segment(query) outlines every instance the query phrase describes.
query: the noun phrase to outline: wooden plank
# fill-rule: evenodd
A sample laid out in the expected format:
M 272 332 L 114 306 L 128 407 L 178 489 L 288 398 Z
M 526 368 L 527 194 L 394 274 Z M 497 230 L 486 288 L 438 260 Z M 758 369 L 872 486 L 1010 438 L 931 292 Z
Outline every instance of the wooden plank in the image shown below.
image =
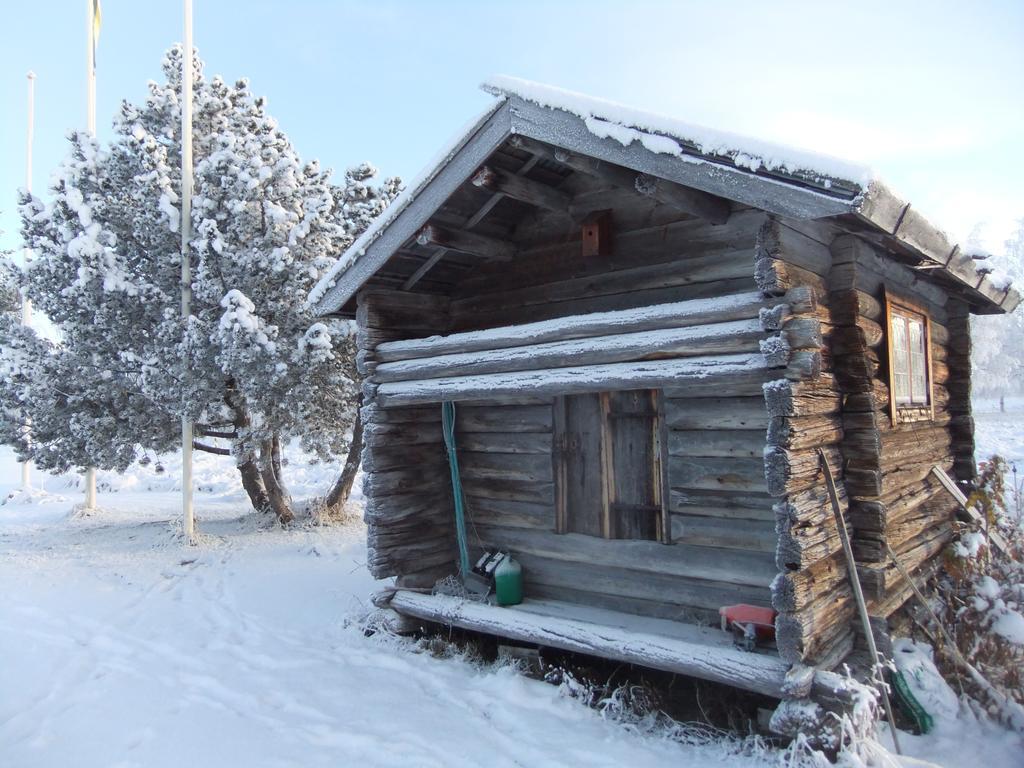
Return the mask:
M 499 500 L 547 504 L 554 504 L 554 484 L 550 482 L 528 482 L 517 480 L 467 477 L 463 479 L 463 488 L 467 496 Z
M 527 528 L 550 531 L 555 528 L 555 510 L 551 504 L 503 499 L 494 499 L 467 495 L 466 500 L 467 515 L 473 524 L 494 525 Z
M 456 431 L 458 435 L 469 433 L 550 433 L 552 429 L 552 407 L 548 405 L 506 405 L 502 406 L 469 404 L 460 404 L 456 409 Z M 390 413 L 391 409 L 387 409 L 383 413 Z
M 660 518 L 661 530 L 661 540 L 667 544 L 671 544 L 673 539 L 670 514 L 671 510 L 671 492 L 668 477 L 668 463 L 669 459 L 668 432 L 665 413 L 665 398 L 663 390 L 655 390 L 654 395 L 656 407 L 655 435 L 657 448 L 656 459 L 656 478 L 655 487 L 658 504 L 661 508 Z
M 476 328 L 489 328 L 575 315 L 640 308 L 664 303 L 730 295 L 747 291 L 752 287 L 749 275 L 736 278 L 685 285 L 673 285 L 595 295 L 585 290 L 578 296 L 545 303 L 529 304 L 514 304 L 510 306 L 483 306 L 470 313 L 460 312 L 453 317 L 452 329 L 460 331 Z M 614 285 L 614 276 L 605 275 L 601 282 L 606 285 Z M 427 336 L 429 332 L 420 335 Z
M 667 431 L 668 441 L 667 454 L 671 456 L 718 457 L 744 457 L 755 458 L 762 455 L 766 444 L 764 430 L 759 429 L 741 430 L 732 430 L 701 429 L 685 430 L 673 429 Z
M 660 614 L 665 615 L 671 607 L 680 615 L 693 608 L 715 613 L 719 607 L 740 602 L 770 607 L 770 590 L 765 586 L 758 587 L 687 579 L 650 572 L 640 572 L 603 565 L 566 562 L 520 553 L 516 555 L 523 568 L 524 590 L 527 595 L 532 595 L 537 587 L 561 587 L 587 593 L 637 600 L 643 607 L 660 605 L 664 607 Z
M 476 526 L 481 543 L 499 545 L 517 553 L 522 553 L 564 561 L 606 566 L 641 572 L 654 572 L 669 576 L 762 587 L 767 587 L 778 572 L 772 557 L 767 553 L 681 544 L 665 545 L 655 541 L 633 540 L 610 540 L 578 533 L 559 534 L 491 526 Z
M 499 395 L 541 395 L 572 394 L 629 389 L 654 389 L 669 386 L 681 386 L 689 382 L 709 383 L 714 380 L 727 392 L 731 376 L 741 377 L 765 366 L 761 354 L 748 355 L 728 355 L 562 368 L 530 371 L 441 378 L 380 384 L 376 392 L 377 402 L 383 407 L 403 406 L 421 403 L 483 399 Z
M 605 513 L 608 503 L 603 467 L 605 452 L 603 424 L 604 420 L 599 394 L 585 394 L 564 398 L 565 408 L 565 432 L 563 438 L 565 461 L 565 531 L 597 536 L 606 536 Z
M 704 284 L 713 293 L 725 293 L 719 285 L 729 280 L 745 280 L 749 289 L 751 269 L 749 248 L 744 247 L 727 253 L 692 257 L 658 264 L 638 266 L 619 270 L 609 274 L 567 278 L 541 285 L 467 297 L 452 302 L 452 313 L 470 317 L 481 312 L 506 309 L 517 309 L 566 301 L 650 290 L 680 289 Z
M 583 612 L 569 604 L 548 604 L 545 613 L 529 613 L 527 603 L 523 607 L 501 608 L 439 595 L 429 595 L 399 590 L 390 605 L 401 613 L 422 619 L 553 648 L 601 657 L 709 680 L 780 698 L 788 665 L 773 655 L 749 653 L 733 648 L 729 639 L 716 630 L 673 624 L 658 626 L 651 618 L 639 622 L 624 615 L 602 617 L 591 608 L 586 610 L 587 620 L 573 617 Z
M 555 532 L 560 533 L 566 533 L 568 526 L 568 454 L 569 438 L 567 433 L 568 419 L 567 397 L 556 397 L 552 406 L 553 422 L 552 449 L 552 468 L 554 480 L 555 500 Z
M 717 458 L 671 457 L 669 461 L 669 480 L 672 488 L 684 488 L 702 490 L 726 490 L 742 492 L 762 492 L 768 489 L 765 473 L 764 461 L 759 458 Z
M 515 432 L 506 433 L 494 432 L 471 432 L 457 435 L 457 446 L 460 451 L 485 453 L 542 454 L 549 457 L 552 449 L 552 437 L 550 433 L 532 432 L 521 433 Z
M 776 546 L 776 535 L 774 525 L 771 521 L 747 520 L 740 524 L 734 519 L 715 517 L 703 517 L 687 514 L 676 514 L 671 517 L 672 540 L 678 543 L 762 552 L 773 553 Z
M 611 511 L 609 531 L 610 538 L 657 540 L 661 539 L 661 505 L 656 488 L 661 486 L 661 473 L 656 454 L 656 416 L 654 412 L 653 392 L 644 389 L 606 393 L 608 411 L 606 417 L 614 415 L 621 418 L 606 419 L 609 435 L 609 454 L 608 468 L 612 476 L 610 504 Z
M 752 252 L 758 230 L 766 215 L 759 211 L 738 211 L 725 226 L 716 227 L 690 218 L 659 223 L 654 215 L 650 220 L 632 224 L 622 220 L 623 200 L 605 197 L 593 200 L 592 206 L 572 213 L 582 219 L 592 210 L 614 209 L 616 226 L 613 231 L 611 251 L 604 256 L 583 257 L 579 228 L 562 220 L 558 227 L 550 227 L 544 235 L 536 233 L 532 226 L 535 218 L 523 219 L 514 237 L 523 247 L 516 259 L 517 268 L 513 273 L 496 265 L 484 265 L 456 286 L 452 298 L 459 299 L 543 285 L 565 279 L 587 277 L 613 279 L 618 271 L 688 260 L 697 257 L 724 256 L 739 251 Z
M 765 430 L 769 425 L 769 417 L 762 397 L 719 397 L 692 399 L 671 398 L 666 400 L 666 424 L 670 430 Z M 725 386 L 719 392 L 726 393 Z
M 978 510 L 969 505 L 967 497 L 963 494 L 949 475 L 939 466 L 933 466 L 931 472 L 948 492 L 956 499 L 962 511 L 961 517 L 965 517 L 970 521 L 981 526 L 997 549 L 1006 555 L 1009 551 L 1008 543 L 999 531 L 994 526 L 990 526 Z
M 462 477 L 468 479 L 521 481 L 531 483 L 548 483 L 553 482 L 550 459 L 547 454 L 510 453 L 495 453 L 471 452 L 460 448 L 459 453 L 459 464 Z
M 733 520 L 747 520 L 774 521 L 773 498 L 767 495 L 766 491 L 762 494 L 740 494 L 730 491 L 715 491 L 673 488 L 670 493 L 670 511 L 674 514 L 708 516 Z

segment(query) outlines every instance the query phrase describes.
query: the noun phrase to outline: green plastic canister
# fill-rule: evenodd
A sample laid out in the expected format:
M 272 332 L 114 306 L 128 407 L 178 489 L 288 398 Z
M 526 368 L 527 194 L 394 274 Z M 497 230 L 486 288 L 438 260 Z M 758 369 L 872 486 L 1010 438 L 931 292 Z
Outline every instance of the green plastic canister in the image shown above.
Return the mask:
M 496 567 L 494 571 L 495 595 L 497 604 L 501 606 L 509 606 L 516 605 L 522 602 L 523 596 L 522 571 L 520 564 L 510 556 L 506 556 Z

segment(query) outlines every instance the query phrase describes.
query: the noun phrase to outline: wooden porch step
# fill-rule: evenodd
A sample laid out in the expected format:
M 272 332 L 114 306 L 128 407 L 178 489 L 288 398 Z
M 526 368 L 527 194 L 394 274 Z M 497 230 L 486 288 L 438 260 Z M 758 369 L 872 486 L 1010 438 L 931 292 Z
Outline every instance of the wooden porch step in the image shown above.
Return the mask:
M 734 647 L 730 636 L 717 629 L 633 615 L 558 601 L 529 599 L 515 607 L 500 607 L 444 595 L 432 595 L 400 590 L 394 594 L 390 607 L 402 614 L 442 624 L 535 644 L 653 668 L 720 683 L 777 698 L 783 698 L 783 686 L 789 665 L 780 659 L 774 651 L 747 652 Z

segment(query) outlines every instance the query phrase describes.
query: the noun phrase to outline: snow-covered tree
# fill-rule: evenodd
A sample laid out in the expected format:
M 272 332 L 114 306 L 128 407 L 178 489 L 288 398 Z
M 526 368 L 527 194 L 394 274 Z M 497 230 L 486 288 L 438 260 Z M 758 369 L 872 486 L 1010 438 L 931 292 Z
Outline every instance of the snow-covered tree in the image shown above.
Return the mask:
M 11 261 L 6 253 L 0 252 L 0 316 L 20 312 L 21 300 L 19 288 L 19 272 L 16 266 Z
M 972 364 L 976 389 L 985 393 L 1001 395 L 1014 389 L 1019 389 L 1024 378 L 1024 310 L 1020 306 L 1008 316 L 972 316 Z M 977 247 L 973 249 L 976 255 L 984 257 L 981 263 L 991 271 L 990 278 L 998 285 L 1012 284 L 1017 290 L 1024 290 L 1024 217 L 1018 223 L 1017 228 L 1006 242 L 1002 256 L 990 254 Z M 978 227 L 971 238 L 977 241 Z
M 193 57 L 195 176 L 192 215 L 192 311 L 187 325 L 180 318 L 180 134 L 181 48 L 175 47 L 164 58 L 165 83 L 150 83 L 144 105 L 122 104 L 110 146 L 102 147 L 86 134 L 72 133 L 70 155 L 55 176 L 50 203 L 26 196 L 22 203 L 23 237 L 35 256 L 25 280 L 30 298 L 62 332 L 60 353 L 49 352 L 47 378 L 73 390 L 58 398 L 35 393 L 28 400 L 54 406 L 86 455 L 32 456 L 44 466 L 70 461 L 76 465 L 119 466 L 144 452 L 173 450 L 182 414 L 196 423 L 197 449 L 232 454 L 254 507 L 273 510 L 283 522 L 293 517 L 280 462 L 280 444 L 293 438 L 324 461 L 345 455 L 360 391 L 352 369 L 353 343 L 349 322 L 319 320 L 306 303 L 306 295 L 335 258 L 398 193 L 397 179 L 373 187 L 374 168 L 366 164 L 350 170 L 342 187 L 314 162 L 304 163 L 244 79 L 230 86 L 218 77 L 206 80 L 198 57 Z M 68 441 L 52 440 L 58 454 Z M 36 446 L 48 440 L 35 434 Z

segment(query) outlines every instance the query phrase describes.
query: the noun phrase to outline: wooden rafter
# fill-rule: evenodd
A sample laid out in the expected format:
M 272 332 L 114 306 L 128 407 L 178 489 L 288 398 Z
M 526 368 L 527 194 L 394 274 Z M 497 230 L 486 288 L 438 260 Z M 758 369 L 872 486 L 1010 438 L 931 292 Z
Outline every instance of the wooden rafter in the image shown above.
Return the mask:
M 509 261 L 515 255 L 515 245 L 509 242 L 462 229 L 448 228 L 432 224 L 428 224 L 420 230 L 416 238 L 418 243 L 425 246 L 432 245 L 460 252 L 479 256 L 489 261 Z
M 471 179 L 474 186 L 515 199 L 533 206 L 556 212 L 566 212 L 571 202 L 570 196 L 550 186 L 518 174 L 510 174 L 499 168 L 486 165 Z
M 702 191 L 686 187 L 645 174 L 639 174 L 627 168 L 587 156 L 552 147 L 523 136 L 516 136 L 511 140 L 515 146 L 537 156 L 557 162 L 580 173 L 597 178 L 615 186 L 626 188 L 714 224 L 722 224 L 728 220 L 731 210 L 729 200 Z
M 402 290 L 411 290 L 445 255 L 449 249 L 445 247 L 439 247 L 433 251 L 426 261 L 408 278 L 402 286 Z M 496 192 L 482 205 L 480 209 L 469 218 L 462 227 L 463 230 L 470 230 L 480 223 L 505 196 L 502 192 Z M 516 172 L 516 176 L 522 176 L 529 172 L 541 159 L 536 156 L 531 156 Z

